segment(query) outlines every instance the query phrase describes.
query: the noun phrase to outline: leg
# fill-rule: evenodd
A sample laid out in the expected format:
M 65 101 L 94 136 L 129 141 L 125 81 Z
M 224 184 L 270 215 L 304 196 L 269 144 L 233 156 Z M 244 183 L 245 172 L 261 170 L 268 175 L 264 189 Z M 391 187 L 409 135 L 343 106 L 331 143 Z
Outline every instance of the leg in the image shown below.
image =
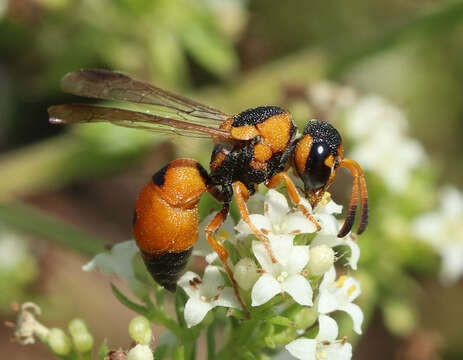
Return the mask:
M 238 181 L 233 183 L 233 189 L 235 197 L 237 203 L 240 216 L 248 225 L 253 232 L 261 241 L 265 247 L 273 263 L 277 262 L 270 247 L 270 245 L 268 241 L 258 228 L 257 229 L 250 219 L 248 210 L 246 204 L 247 199 L 248 201 L 249 195 L 248 190 L 244 184 Z
M 350 159 L 342 159 L 340 166 L 348 169 L 354 178 L 350 202 L 349 203 L 348 215 L 344 224 L 337 237 L 344 237 L 351 230 L 355 217 L 357 206 L 357 200 L 358 192 L 360 191 L 361 212 L 360 215 L 360 223 L 357 229 L 357 234 L 361 234 L 367 227 L 369 214 L 368 207 L 368 196 L 366 182 L 361 168 L 358 163 Z
M 313 216 L 301 202 L 300 196 L 295 185 L 287 173 L 283 171 L 277 174 L 269 180 L 265 185 L 269 188 L 274 188 L 278 186 L 283 179 L 285 182 L 285 184 L 288 191 L 288 194 L 292 202 L 299 208 L 306 218 L 310 221 L 316 226 L 316 230 L 319 231 L 321 230 L 321 227 L 317 221 Z
M 226 202 L 223 207 L 221 211 L 216 215 L 207 227 L 205 231 L 207 239 L 209 243 L 214 250 L 218 255 L 224 265 L 227 272 L 232 282 L 235 294 L 238 300 L 241 305 L 246 316 L 248 318 L 250 317 L 249 313 L 239 293 L 238 287 L 237 283 L 229 266 L 227 262 L 229 256 L 228 252 L 212 235 L 223 223 L 225 221 L 229 211 L 229 206 Z

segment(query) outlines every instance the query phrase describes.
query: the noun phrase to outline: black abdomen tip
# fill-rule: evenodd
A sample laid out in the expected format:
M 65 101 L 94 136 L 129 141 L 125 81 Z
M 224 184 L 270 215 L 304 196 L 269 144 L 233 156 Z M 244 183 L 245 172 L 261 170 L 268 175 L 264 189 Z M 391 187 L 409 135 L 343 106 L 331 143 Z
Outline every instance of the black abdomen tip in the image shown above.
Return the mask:
M 141 251 L 142 257 L 147 269 L 155 281 L 167 290 L 171 292 L 176 292 L 177 282 L 181 275 L 182 271 L 185 267 L 192 252 L 192 246 L 191 248 L 183 251 L 175 252 L 167 252 L 161 255 L 153 255 L 143 251 Z

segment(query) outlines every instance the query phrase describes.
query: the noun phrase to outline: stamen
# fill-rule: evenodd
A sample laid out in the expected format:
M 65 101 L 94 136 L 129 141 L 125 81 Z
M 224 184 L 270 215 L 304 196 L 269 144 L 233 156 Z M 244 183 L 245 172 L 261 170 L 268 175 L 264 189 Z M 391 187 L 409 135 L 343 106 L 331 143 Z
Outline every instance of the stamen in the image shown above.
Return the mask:
M 347 294 L 349 298 L 356 289 L 356 285 L 352 285 L 347 289 Z
M 343 275 L 337 280 L 336 285 L 339 289 L 340 288 L 342 287 L 347 279 L 347 276 L 345 275 Z

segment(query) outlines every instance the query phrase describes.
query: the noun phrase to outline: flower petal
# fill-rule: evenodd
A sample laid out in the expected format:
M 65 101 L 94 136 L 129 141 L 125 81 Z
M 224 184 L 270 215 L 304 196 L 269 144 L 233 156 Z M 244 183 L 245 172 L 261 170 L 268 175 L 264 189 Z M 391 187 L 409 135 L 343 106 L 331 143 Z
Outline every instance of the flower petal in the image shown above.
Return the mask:
M 272 225 L 270 219 L 262 215 L 258 214 L 251 214 L 250 217 L 251 222 L 258 230 L 264 229 L 270 233 L 272 229 Z M 239 223 L 235 226 L 235 230 L 239 233 L 239 237 L 243 237 L 249 235 L 254 234 L 246 222 L 245 222 L 241 219 Z
M 347 278 L 344 282 L 342 287 L 342 291 L 345 292 L 346 296 L 346 301 L 351 302 L 357 298 L 361 293 L 361 287 L 359 281 L 351 277 L 347 277 Z
M 310 246 L 315 246 L 324 244 L 330 247 L 334 247 L 342 244 L 343 243 L 342 239 L 338 238 L 336 235 L 332 234 L 322 234 L 318 233 L 312 241 Z
M 332 200 L 324 207 L 323 212 L 329 214 L 341 214 L 342 212 L 343 206 L 336 203 Z
M 344 311 L 349 314 L 353 321 L 353 329 L 356 333 L 361 334 L 362 334 L 361 326 L 364 318 L 363 312 L 362 311 L 358 305 L 351 303 L 349 303 L 339 307 L 339 310 Z
M 316 360 L 317 341 L 314 339 L 300 338 L 293 341 L 284 347 L 289 351 L 289 353 L 293 356 L 299 359 L 304 360 Z
M 334 266 L 332 266 L 324 275 L 322 281 L 320 285 L 320 290 L 328 289 L 334 282 L 336 277 L 336 272 Z
M 305 306 L 312 306 L 313 304 L 312 300 L 313 292 L 310 284 L 308 280 L 301 275 L 292 275 L 285 280 L 282 284 L 282 289 L 286 292 L 298 303 Z
M 352 347 L 350 343 L 344 342 L 337 342 L 327 345 L 322 345 L 322 346 L 319 352 L 323 353 L 323 360 L 350 360 L 352 357 Z
M 271 248 L 274 255 L 276 259 L 281 265 L 285 266 L 288 262 L 292 253 L 294 236 L 286 235 L 276 235 L 271 233 L 267 235 Z
M 199 289 L 197 286 L 193 287 L 190 282 L 192 282 L 194 278 L 196 278 L 200 279 L 199 275 L 191 271 L 187 271 L 187 272 L 183 274 L 181 278 L 177 281 L 177 285 L 181 286 L 190 298 L 199 297 Z
M 269 218 L 272 224 L 279 224 L 283 218 L 289 211 L 288 203 L 285 196 L 275 190 L 269 190 L 266 195 L 264 207 L 264 212 L 266 217 Z
M 291 275 L 295 274 L 299 274 L 304 268 L 307 264 L 309 260 L 309 246 L 304 246 L 300 245 L 298 246 L 293 246 L 291 252 L 290 256 L 289 261 L 286 268 L 287 272 Z
M 191 297 L 187 302 L 185 306 L 184 313 L 184 317 L 188 327 L 191 327 L 196 325 L 202 321 L 207 313 L 209 311 L 215 306 L 211 304 L 196 298 Z
M 319 233 L 320 234 L 324 234 L 333 235 L 337 236 L 338 230 L 339 232 L 340 226 L 338 220 L 332 215 L 321 213 L 323 214 L 315 214 L 315 217 L 319 223 L 322 229 Z
M 268 274 L 263 274 L 257 281 L 254 285 L 252 291 L 251 295 L 252 301 L 252 306 L 259 306 L 265 303 L 281 292 L 282 292 L 282 288 L 280 283 L 274 278 Z
M 320 292 L 318 300 L 318 311 L 322 314 L 327 314 L 336 310 L 339 308 L 339 303 L 338 299 L 335 294 L 329 291 L 320 289 Z
M 319 330 L 318 334 L 315 338 L 319 341 L 323 341 L 325 340 L 329 341 L 335 341 L 338 335 L 338 326 L 335 320 L 332 318 L 326 315 L 320 315 L 318 320 L 319 324 Z
M 286 230 L 289 234 L 293 234 L 295 235 L 303 233 L 312 233 L 316 231 L 316 225 L 312 222 L 302 214 L 299 210 L 298 212 L 288 214 L 284 217 L 282 222 L 286 223 Z
M 203 295 L 207 297 L 212 297 L 218 294 L 219 290 L 224 284 L 224 280 L 221 274 L 220 268 L 212 265 L 208 265 L 205 270 L 202 282 L 199 286 Z
M 360 257 L 360 249 L 357 243 L 353 241 L 350 237 L 346 237 L 346 245 L 349 246 L 351 252 L 351 256 L 349 257 L 347 261 L 349 265 L 353 270 L 357 270 L 357 264 Z
M 228 287 L 225 287 L 219 294 L 219 296 L 217 300 L 213 301 L 213 305 L 216 306 L 222 306 L 230 308 L 230 307 L 240 309 L 240 305 L 237 300 L 236 296 L 232 288 Z
M 258 261 L 264 270 L 273 275 L 279 273 L 280 268 L 280 264 L 273 264 L 268 253 L 264 245 L 259 241 L 253 241 L 252 244 L 252 249 L 255 256 Z

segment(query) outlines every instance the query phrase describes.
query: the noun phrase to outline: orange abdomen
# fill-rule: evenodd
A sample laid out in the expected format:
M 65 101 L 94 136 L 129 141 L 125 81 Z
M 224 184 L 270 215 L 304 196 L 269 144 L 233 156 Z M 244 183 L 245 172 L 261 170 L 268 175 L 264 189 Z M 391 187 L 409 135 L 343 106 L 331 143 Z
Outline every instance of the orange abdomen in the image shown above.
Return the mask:
M 201 196 L 207 189 L 208 175 L 199 163 L 190 159 L 178 159 L 173 161 L 154 175 L 151 180 L 141 191 L 136 201 L 133 228 L 133 234 L 147 268 L 150 273 L 157 282 L 169 291 L 175 291 L 177 281 L 188 260 L 198 236 L 198 210 L 197 205 Z
M 156 189 L 156 186 L 151 180 L 141 191 L 136 202 L 135 211 L 135 223 L 133 227 L 133 233 L 138 246 L 142 250 L 151 254 L 161 254 L 167 252 L 176 252 L 186 250 L 193 246 L 197 239 L 198 233 L 198 214 L 197 205 L 188 209 L 172 206 L 160 196 L 160 190 Z

